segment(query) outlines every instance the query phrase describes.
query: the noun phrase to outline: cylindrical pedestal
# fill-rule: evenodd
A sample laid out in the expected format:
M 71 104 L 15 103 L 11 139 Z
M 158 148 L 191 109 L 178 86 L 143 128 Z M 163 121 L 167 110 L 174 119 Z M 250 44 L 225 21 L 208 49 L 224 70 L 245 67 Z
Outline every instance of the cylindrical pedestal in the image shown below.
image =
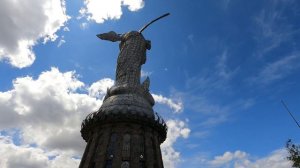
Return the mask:
M 163 164 L 161 155 L 160 146 L 162 140 L 158 132 L 152 127 L 135 123 L 129 123 L 122 122 L 114 124 L 107 124 L 100 126 L 95 127 L 89 139 L 83 156 L 79 168 L 146 168 L 163 168 Z
M 154 100 L 150 93 L 142 87 L 113 86 L 108 92 L 101 107 L 98 111 L 89 114 L 82 123 L 81 134 L 87 145 L 80 164 L 79 168 L 163 168 L 163 163 L 161 154 L 160 145 L 166 139 L 167 127 L 163 119 L 153 112 L 152 106 L 154 105 Z

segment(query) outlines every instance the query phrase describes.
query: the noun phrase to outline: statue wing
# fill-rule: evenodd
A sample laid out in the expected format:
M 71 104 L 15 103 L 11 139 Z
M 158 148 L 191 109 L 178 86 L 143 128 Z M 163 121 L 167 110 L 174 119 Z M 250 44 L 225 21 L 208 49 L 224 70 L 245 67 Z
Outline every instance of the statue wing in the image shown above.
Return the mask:
M 107 33 L 98 34 L 97 37 L 103 40 L 106 40 L 114 42 L 119 41 L 123 40 L 122 39 L 121 35 L 120 35 L 113 31 L 111 31 Z

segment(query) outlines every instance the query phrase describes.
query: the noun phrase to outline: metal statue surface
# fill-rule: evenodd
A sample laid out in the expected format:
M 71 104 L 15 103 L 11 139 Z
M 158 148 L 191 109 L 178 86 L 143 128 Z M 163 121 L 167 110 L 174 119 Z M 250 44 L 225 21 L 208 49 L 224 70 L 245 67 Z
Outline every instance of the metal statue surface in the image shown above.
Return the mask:
M 147 40 L 143 37 L 142 33 L 149 25 L 158 20 L 164 17 L 170 15 L 167 13 L 150 22 L 146 25 L 139 31 L 131 31 L 127 33 L 123 34 L 118 34 L 113 31 L 106 33 L 96 35 L 101 39 L 111 41 L 113 42 L 120 41 L 120 46 L 119 44 L 120 51 L 117 62 L 116 75 L 116 86 L 124 86 L 135 87 L 140 85 L 141 67 L 146 61 L 146 49 L 151 50 L 151 41 Z M 149 85 L 149 78 L 144 85 Z
M 98 35 L 99 38 L 103 40 L 108 40 L 113 42 L 118 41 L 120 41 L 120 52 L 117 60 L 116 77 L 116 85 L 121 85 L 136 86 L 140 84 L 140 80 L 141 66 L 145 63 L 146 59 L 146 49 L 150 50 L 151 46 L 151 42 L 149 40 L 145 40 L 145 39 L 142 34 L 136 31 L 133 31 L 120 35 L 112 31 L 111 32 L 105 33 Z

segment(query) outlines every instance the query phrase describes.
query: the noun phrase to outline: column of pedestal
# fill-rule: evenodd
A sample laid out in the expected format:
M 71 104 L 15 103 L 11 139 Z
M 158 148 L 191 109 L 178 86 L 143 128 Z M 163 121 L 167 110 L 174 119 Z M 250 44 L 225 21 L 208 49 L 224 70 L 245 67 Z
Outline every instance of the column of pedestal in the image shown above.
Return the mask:
M 109 143 L 111 132 L 111 128 L 106 127 L 98 130 L 101 131 L 103 136 L 102 135 L 102 139 L 100 139 L 99 144 L 97 150 L 95 161 L 96 161 L 96 168 L 104 168 L 106 162 L 108 158 L 107 153 L 107 147 Z
M 86 158 L 86 164 L 84 164 L 83 168 L 88 168 L 92 167 L 92 166 L 94 163 L 93 159 L 92 161 L 93 157 L 93 156 L 95 152 L 95 147 L 97 146 L 98 140 L 99 135 L 100 137 L 99 133 L 95 132 L 97 133 L 95 133 L 92 135 L 93 137 L 92 143 L 91 144 L 89 152 Z
M 164 167 L 163 164 L 161 152 L 160 145 L 159 136 L 157 132 L 155 132 L 154 137 L 155 144 L 156 150 L 156 152 L 157 164 L 159 168 L 163 168 Z
M 153 168 L 154 164 L 154 160 L 153 155 L 154 152 L 152 146 L 153 146 L 152 143 L 151 136 L 152 138 L 152 133 L 151 129 L 147 128 L 145 131 L 145 148 L 146 154 L 145 152 L 146 166 L 148 168 Z
M 86 158 L 89 152 L 92 141 L 92 138 L 90 138 L 86 146 L 84 153 L 82 157 L 82 159 L 80 163 L 79 168 L 83 168 L 83 167 L 86 162 Z

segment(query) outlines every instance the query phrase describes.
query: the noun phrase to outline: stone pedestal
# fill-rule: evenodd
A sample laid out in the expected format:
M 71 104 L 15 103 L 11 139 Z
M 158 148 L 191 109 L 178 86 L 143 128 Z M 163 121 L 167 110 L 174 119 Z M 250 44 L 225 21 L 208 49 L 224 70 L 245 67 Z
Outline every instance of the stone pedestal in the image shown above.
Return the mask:
M 141 86 L 133 88 L 122 86 L 115 86 L 108 90 L 107 95 L 100 109 L 97 111 L 88 115 L 82 124 L 81 134 L 87 145 L 80 164 L 79 168 L 163 168 L 162 155 L 161 157 L 160 145 L 166 138 L 167 127 L 163 119 L 153 112 L 152 107 L 154 105 L 154 101 L 150 93 Z

